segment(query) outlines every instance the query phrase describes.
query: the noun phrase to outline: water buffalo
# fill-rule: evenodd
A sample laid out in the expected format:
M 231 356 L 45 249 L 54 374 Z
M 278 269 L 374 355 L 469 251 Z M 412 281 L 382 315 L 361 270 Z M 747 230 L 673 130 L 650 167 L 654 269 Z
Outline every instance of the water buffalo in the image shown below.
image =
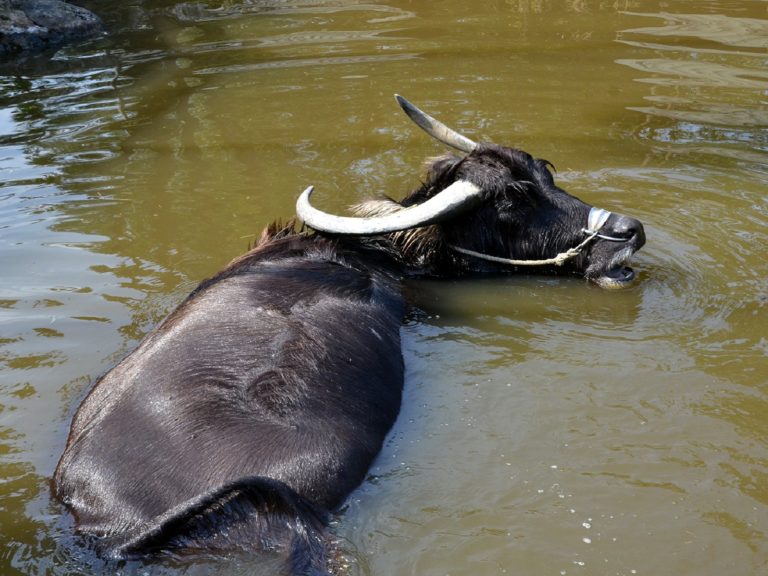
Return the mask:
M 285 555 L 294 574 L 334 573 L 333 547 L 326 530 L 326 518 L 363 479 L 398 414 L 404 380 L 399 330 L 408 307 L 402 288 L 403 278 L 410 275 L 453 276 L 521 269 L 581 275 L 605 287 L 625 286 L 634 276 L 626 261 L 645 241 L 641 222 L 589 206 L 556 186 L 546 163 L 516 149 L 472 142 L 399 98 L 402 108 L 429 134 L 466 153 L 432 161 L 424 184 L 402 201 L 372 200 L 357 206 L 354 218 L 323 213 L 310 203 L 311 187 L 297 201 L 297 215 L 316 232 L 295 231 L 293 226 L 269 226 L 255 247 L 199 286 L 129 355 L 96 383 L 75 414 L 68 441 L 55 473 L 54 493 L 74 514 L 79 530 L 103 557 L 121 559 L 181 553 L 271 550 Z

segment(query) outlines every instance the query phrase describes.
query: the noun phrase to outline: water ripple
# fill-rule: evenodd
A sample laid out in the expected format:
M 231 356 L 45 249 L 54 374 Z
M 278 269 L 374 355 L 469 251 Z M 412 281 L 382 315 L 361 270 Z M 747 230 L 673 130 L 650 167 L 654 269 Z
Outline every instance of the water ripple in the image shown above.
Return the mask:
M 721 14 L 674 14 L 663 12 L 657 14 L 639 13 L 627 13 L 633 16 L 662 18 L 666 21 L 664 26 L 643 27 L 624 30 L 623 34 L 632 33 L 668 38 L 673 42 L 677 42 L 679 38 L 686 37 L 709 41 L 724 46 L 730 46 L 750 48 L 768 48 L 768 21 L 749 18 L 734 17 Z
M 361 12 L 370 12 L 387 15 L 369 19 L 368 23 L 381 23 L 408 19 L 414 17 L 414 12 L 396 7 L 382 4 L 362 4 L 348 0 L 338 0 L 334 2 L 320 2 L 316 0 L 294 1 L 287 3 L 282 0 L 263 0 L 257 3 L 248 3 L 224 5 L 214 8 L 210 8 L 200 3 L 188 2 L 175 5 L 169 12 L 181 22 L 193 22 L 197 23 L 212 20 L 235 18 L 251 15 L 264 14 L 272 15 L 327 14 L 350 11 Z
M 768 73 L 765 69 L 765 50 L 768 46 L 768 21 L 717 14 L 629 13 L 629 16 L 663 18 L 664 25 L 629 28 L 618 33 L 617 41 L 637 49 L 637 57 L 616 59 L 617 63 L 639 72 L 634 81 L 652 86 L 649 93 L 644 96 L 645 104 L 626 106 L 630 110 L 646 115 L 647 121 L 636 130 L 640 139 L 661 142 L 667 150 L 709 154 L 714 158 L 733 158 L 747 164 L 762 165 L 768 161 L 768 110 L 760 104 L 768 88 Z
M 227 73 L 241 73 L 259 70 L 336 65 L 361 64 L 399 61 L 417 58 L 417 54 L 397 54 L 393 55 L 369 55 L 313 58 L 289 60 L 275 60 L 250 64 L 219 66 L 196 71 L 195 74 L 204 75 Z
M 761 70 L 755 70 L 712 62 L 694 61 L 681 61 L 662 58 L 617 60 L 617 63 L 626 65 L 640 71 L 670 76 L 675 78 L 665 77 L 639 78 L 638 81 L 662 85 L 695 86 L 705 86 L 743 88 L 762 90 L 768 89 L 768 72 Z

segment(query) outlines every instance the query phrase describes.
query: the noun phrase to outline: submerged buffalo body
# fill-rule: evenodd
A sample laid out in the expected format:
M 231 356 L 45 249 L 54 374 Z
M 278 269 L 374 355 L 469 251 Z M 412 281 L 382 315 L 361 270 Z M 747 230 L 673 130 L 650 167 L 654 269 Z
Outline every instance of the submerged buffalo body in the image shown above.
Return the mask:
M 260 549 L 285 552 L 294 573 L 334 572 L 325 519 L 362 480 L 399 412 L 403 379 L 399 329 L 408 307 L 401 288 L 405 275 L 451 276 L 519 269 L 582 275 L 605 287 L 625 286 L 634 276 L 626 261 L 644 242 L 643 226 L 636 220 L 592 208 L 556 187 L 546 164 L 516 149 L 474 143 L 402 101 L 405 110 L 430 134 L 467 154 L 440 158 L 431 164 L 425 184 L 403 201 L 375 200 L 356 207 L 356 218 L 321 213 L 309 203 L 310 189 L 297 202 L 297 213 L 316 233 L 295 232 L 291 226 L 266 230 L 257 246 L 201 285 L 128 356 L 100 380 L 79 407 L 54 478 L 54 493 L 75 515 L 79 529 L 102 556 L 119 559 L 166 553 Z
M 232 547 L 289 548 L 298 573 L 322 565 L 323 511 L 333 510 L 362 479 L 399 411 L 403 374 L 399 329 L 405 306 L 394 271 L 375 255 L 319 235 L 266 234 L 263 243 L 202 285 L 122 362 L 103 377 L 82 404 L 73 421 L 69 443 L 56 472 L 56 494 L 75 512 L 80 532 L 98 537 L 94 545 L 105 555 L 122 559 L 155 551 L 197 548 L 226 550 Z

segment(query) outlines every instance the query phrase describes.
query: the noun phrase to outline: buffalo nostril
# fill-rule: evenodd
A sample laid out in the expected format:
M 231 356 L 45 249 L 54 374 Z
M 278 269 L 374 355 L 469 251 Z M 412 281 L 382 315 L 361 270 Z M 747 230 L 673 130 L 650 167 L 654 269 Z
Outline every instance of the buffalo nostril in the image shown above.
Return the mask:
M 644 228 L 641 222 L 637 219 L 625 216 L 621 216 L 613 222 L 612 230 L 612 234 L 619 237 L 624 238 L 628 240 L 635 239 L 642 244 L 645 240 Z

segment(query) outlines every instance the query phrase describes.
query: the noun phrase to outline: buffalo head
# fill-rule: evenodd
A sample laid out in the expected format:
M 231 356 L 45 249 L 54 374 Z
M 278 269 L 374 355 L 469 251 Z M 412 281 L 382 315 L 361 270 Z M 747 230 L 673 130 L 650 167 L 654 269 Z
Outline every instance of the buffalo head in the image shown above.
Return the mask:
M 625 287 L 636 275 L 628 265 L 629 259 L 646 242 L 643 227 L 639 220 L 590 206 L 555 185 L 548 161 L 534 158 L 521 150 L 471 141 L 424 113 L 402 97 L 396 96 L 400 105 L 417 124 L 438 140 L 465 153 L 461 156 L 447 155 L 432 161 L 428 166 L 426 183 L 399 203 L 389 199 L 369 201 L 355 207 L 358 217 L 336 216 L 319 211 L 308 203 L 312 188 L 306 189 L 297 202 L 297 214 L 311 228 L 330 234 L 366 236 L 387 235 L 399 260 L 412 269 L 442 275 L 453 275 L 464 272 L 530 269 L 550 273 L 580 275 L 605 288 Z

